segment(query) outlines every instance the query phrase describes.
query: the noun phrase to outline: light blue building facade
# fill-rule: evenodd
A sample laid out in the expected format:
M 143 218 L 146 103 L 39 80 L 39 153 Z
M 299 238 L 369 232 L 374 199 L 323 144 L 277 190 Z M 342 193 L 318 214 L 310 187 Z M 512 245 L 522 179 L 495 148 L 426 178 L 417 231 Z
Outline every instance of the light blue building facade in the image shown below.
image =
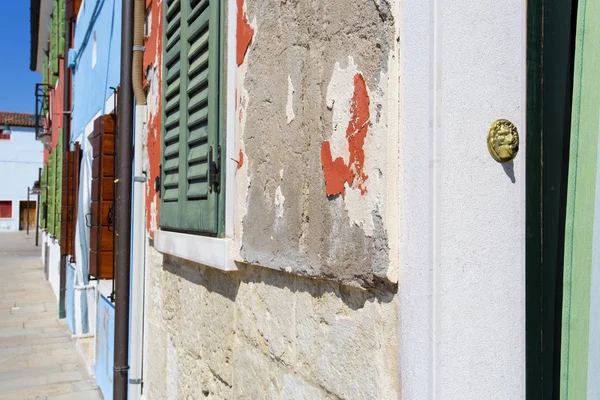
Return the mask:
M 92 172 L 92 147 L 89 138 L 93 131 L 94 120 L 100 116 L 114 112 L 116 99 L 115 92 L 119 85 L 120 69 L 121 12 L 122 0 L 87 0 L 82 3 L 75 24 L 73 45 L 69 53 L 69 65 L 72 72 L 73 98 L 71 143 L 79 143 L 83 152 L 81 161 L 75 250 L 77 263 L 70 263 L 71 295 L 66 297 L 75 303 L 65 308 L 76 315 L 67 318 L 74 325 L 73 333 L 77 332 L 84 336 L 94 336 L 93 372 L 105 399 L 112 399 L 114 320 L 114 307 L 112 303 L 112 281 L 90 280 L 89 270 L 90 230 L 86 223 L 86 215 L 90 213 Z

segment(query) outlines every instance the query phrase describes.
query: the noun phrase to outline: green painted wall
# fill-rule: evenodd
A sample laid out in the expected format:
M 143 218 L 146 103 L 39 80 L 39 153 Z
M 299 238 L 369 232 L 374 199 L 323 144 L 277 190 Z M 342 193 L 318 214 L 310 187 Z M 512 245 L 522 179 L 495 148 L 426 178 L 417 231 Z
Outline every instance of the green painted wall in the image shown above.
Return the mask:
M 580 0 L 578 7 L 577 34 L 576 43 L 569 171 L 569 178 L 565 232 L 565 249 L 561 363 L 561 399 L 581 400 L 588 398 L 588 366 L 591 280 L 594 230 L 595 207 L 600 103 L 600 2 L 595 0 Z

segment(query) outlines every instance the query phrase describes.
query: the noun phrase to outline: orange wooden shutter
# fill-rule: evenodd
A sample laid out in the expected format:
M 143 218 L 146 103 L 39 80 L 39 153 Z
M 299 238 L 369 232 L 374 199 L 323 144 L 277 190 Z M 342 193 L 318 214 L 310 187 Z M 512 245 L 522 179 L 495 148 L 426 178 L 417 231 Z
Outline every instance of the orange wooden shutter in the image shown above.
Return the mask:
M 73 198 L 74 184 L 73 180 L 74 172 L 74 151 L 64 151 L 62 159 L 62 190 L 60 222 L 61 226 L 61 255 L 65 256 L 73 254 L 73 238 L 74 234 L 72 228 L 74 217 L 73 209 L 74 205 Z
M 113 279 L 113 257 L 114 239 L 112 211 L 114 201 L 115 157 L 115 127 L 113 115 L 106 115 L 94 120 L 94 130 L 91 140 L 93 149 L 92 170 L 91 224 L 90 241 L 90 275 L 100 279 Z

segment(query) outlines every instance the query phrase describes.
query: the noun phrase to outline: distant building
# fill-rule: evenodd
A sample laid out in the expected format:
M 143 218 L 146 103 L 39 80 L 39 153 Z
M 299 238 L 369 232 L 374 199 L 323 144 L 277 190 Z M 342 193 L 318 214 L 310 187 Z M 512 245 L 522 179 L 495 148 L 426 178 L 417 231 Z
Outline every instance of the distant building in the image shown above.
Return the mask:
M 39 177 L 39 170 L 43 165 L 43 145 L 35 139 L 34 118 L 33 114 L 4 112 L 0 112 L 0 231 L 14 231 L 26 229 L 28 222 L 31 229 L 35 227 L 36 207 L 36 196 L 32 196 L 29 205 L 29 218 L 28 216 L 27 191 Z M 5 130 L 8 125 L 9 131 Z

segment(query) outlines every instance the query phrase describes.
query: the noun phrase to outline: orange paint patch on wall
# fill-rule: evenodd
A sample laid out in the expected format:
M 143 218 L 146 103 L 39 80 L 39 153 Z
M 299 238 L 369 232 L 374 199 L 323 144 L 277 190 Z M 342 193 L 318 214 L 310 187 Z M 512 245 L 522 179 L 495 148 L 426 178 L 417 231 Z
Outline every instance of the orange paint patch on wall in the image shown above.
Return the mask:
M 50 108 L 51 112 L 50 119 L 52 122 L 51 126 L 52 140 L 52 146 L 53 148 L 57 146 L 59 141 L 59 131 L 63 126 L 63 110 L 64 88 L 63 84 L 64 80 L 63 78 L 64 74 L 63 63 L 62 57 L 59 61 L 59 68 L 58 83 L 55 88 L 53 88 L 49 91 L 51 106 Z
M 345 184 L 348 183 L 349 187 L 359 189 L 362 195 L 367 193 L 366 181 L 369 178 L 363 170 L 364 164 L 364 144 L 368 129 L 370 117 L 370 113 L 369 109 L 370 101 L 364 79 L 361 74 L 354 74 L 354 91 L 351 103 L 350 112 L 350 120 L 346 132 L 346 139 L 348 140 L 349 158 L 349 162 L 347 166 L 343 158 L 339 157 L 334 160 L 331 151 L 331 146 L 329 141 L 324 142 L 321 149 L 321 159 L 326 187 L 326 194 L 329 196 L 338 194 L 345 195 Z
M 146 0 L 146 13 L 150 12 L 150 20 L 151 32 L 145 39 L 144 43 L 145 49 L 143 57 L 143 66 L 144 72 L 155 63 L 157 54 L 162 53 L 162 7 L 163 9 L 162 1 L 156 0 Z M 147 86 L 147 81 L 143 83 Z
M 244 160 L 244 154 L 242 150 L 240 150 L 237 162 L 237 169 L 239 169 L 243 166 Z
M 162 37 L 163 33 L 162 28 L 162 13 L 163 5 L 161 0 L 147 0 L 146 5 L 147 11 L 151 10 L 150 16 L 151 20 L 151 31 L 145 42 L 146 51 L 144 52 L 143 63 L 144 73 L 152 68 L 156 68 L 156 72 L 154 84 L 157 85 L 156 102 L 155 112 L 149 115 L 147 126 L 147 133 L 148 179 L 145 201 L 146 215 L 146 227 L 151 238 L 154 238 L 153 226 L 158 226 L 158 217 L 160 201 L 154 186 L 155 179 L 160 173 L 161 151 L 161 102 L 162 84 L 161 80 L 162 74 Z M 145 78 L 144 87 L 150 89 L 150 83 Z M 153 215 L 153 204 L 157 213 Z
M 243 8 L 244 4 L 244 0 L 237 0 L 237 66 L 241 65 L 244 61 L 245 55 L 254 35 L 254 31 L 248 22 L 247 15 Z

